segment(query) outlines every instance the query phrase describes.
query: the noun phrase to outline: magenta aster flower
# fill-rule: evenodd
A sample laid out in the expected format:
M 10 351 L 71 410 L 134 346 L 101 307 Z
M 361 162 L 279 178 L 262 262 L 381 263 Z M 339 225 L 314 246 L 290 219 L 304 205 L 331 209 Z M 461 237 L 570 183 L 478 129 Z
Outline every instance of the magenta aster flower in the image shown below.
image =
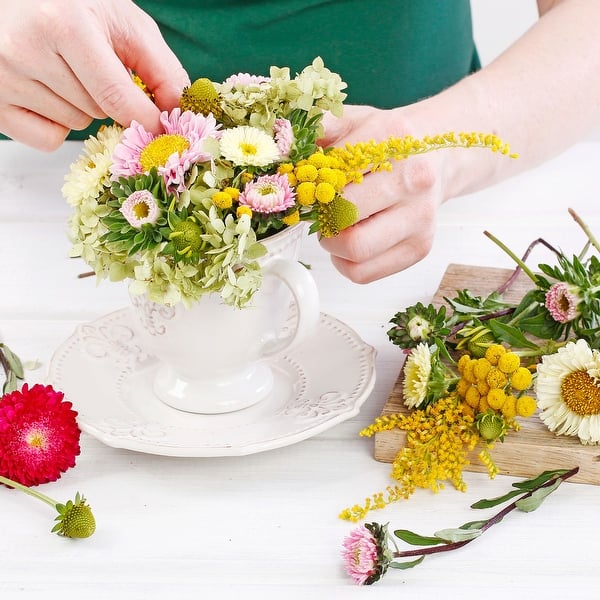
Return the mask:
M 165 111 L 161 115 L 160 120 L 165 132 L 156 136 L 146 131 L 141 124 L 135 121 L 123 133 L 120 143 L 116 147 L 112 155 L 111 178 L 116 181 L 120 177 L 126 177 L 149 172 L 154 166 L 163 177 L 168 188 L 179 193 L 185 189 L 185 175 L 194 162 L 203 162 L 211 160 L 211 155 L 203 150 L 204 141 L 208 138 L 218 139 L 222 133 L 213 115 L 196 114 L 190 111 L 181 112 L 178 107 L 169 113 Z
M 282 157 L 287 157 L 289 153 L 295 138 L 294 137 L 292 126 L 289 120 L 283 118 L 279 118 L 275 120 L 273 128 L 274 135 L 277 147 Z
M 358 585 L 371 585 L 380 579 L 386 572 L 390 561 L 390 554 L 387 548 L 387 526 L 382 526 L 376 523 L 370 523 L 355 529 L 344 539 L 342 554 L 345 564 L 346 571 Z
M 25 383 L 21 390 L 6 394 L 0 400 L 0 475 L 27 486 L 32 486 L 57 480 L 65 470 L 75 465 L 75 458 L 80 452 L 80 430 L 76 421 L 77 414 L 72 408 L 72 404 L 63 400 L 64 395 L 51 387 L 37 384 L 30 388 Z
M 570 286 L 563 282 L 559 282 L 551 286 L 545 297 L 545 305 L 553 319 L 560 323 L 566 323 L 573 320 L 579 313 L 577 309 L 581 299 L 578 293 L 579 289 L 575 286 Z
M 138 190 L 131 194 L 124 202 L 119 210 L 131 226 L 139 230 L 145 223 L 155 223 L 160 215 L 160 209 L 152 193 L 147 190 Z
M 254 181 L 248 182 L 239 197 L 239 204 L 250 207 L 253 212 L 262 213 L 266 213 L 281 212 L 294 205 L 295 201 L 295 194 L 290 185 L 287 176 L 282 174 L 260 176 Z

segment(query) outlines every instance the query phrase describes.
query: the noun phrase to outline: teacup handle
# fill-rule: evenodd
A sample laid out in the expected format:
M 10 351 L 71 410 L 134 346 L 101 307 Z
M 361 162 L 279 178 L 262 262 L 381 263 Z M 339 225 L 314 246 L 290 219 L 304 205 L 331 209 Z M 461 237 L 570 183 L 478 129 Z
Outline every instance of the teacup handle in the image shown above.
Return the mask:
M 264 275 L 271 275 L 280 278 L 291 292 L 297 309 L 296 323 L 294 331 L 282 338 L 272 339 L 266 342 L 261 351 L 261 357 L 267 358 L 292 347 L 306 339 L 316 331 L 320 316 L 320 308 L 318 291 L 315 281 L 307 268 L 299 262 L 276 257 L 269 261 L 263 268 Z

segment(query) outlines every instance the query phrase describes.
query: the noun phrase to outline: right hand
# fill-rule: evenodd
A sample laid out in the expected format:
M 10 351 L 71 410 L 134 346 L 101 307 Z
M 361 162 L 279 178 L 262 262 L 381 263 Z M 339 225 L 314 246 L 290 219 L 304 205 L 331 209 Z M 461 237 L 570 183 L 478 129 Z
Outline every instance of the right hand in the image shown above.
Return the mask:
M 158 132 L 160 111 L 170 109 L 177 105 L 183 87 L 189 84 L 189 78 L 178 59 L 168 47 L 154 20 L 129 0 L 18 0 L 0 0 L 2 18 L 0 25 L 0 131 L 13 139 L 41 150 L 50 151 L 59 147 L 71 129 L 84 129 L 96 118 L 109 117 L 126 126 L 135 118 L 149 131 Z M 156 105 L 131 81 L 130 70 L 135 71 L 155 95 Z

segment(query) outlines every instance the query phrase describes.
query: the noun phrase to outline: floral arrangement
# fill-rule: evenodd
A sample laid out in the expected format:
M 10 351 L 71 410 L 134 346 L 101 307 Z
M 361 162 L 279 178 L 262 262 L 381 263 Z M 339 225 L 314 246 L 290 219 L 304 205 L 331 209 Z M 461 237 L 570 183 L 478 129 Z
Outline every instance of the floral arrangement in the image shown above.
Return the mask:
M 155 136 L 134 120 L 128 128 L 116 124 L 103 128 L 85 142 L 82 154 L 71 166 L 62 193 L 74 209 L 70 222 L 73 257 L 81 257 L 92 267 L 98 279 L 131 280 L 130 291 L 161 304 L 192 303 L 207 293 L 218 292 L 226 303 L 240 307 L 246 304 L 261 284 L 260 257 L 266 252 L 261 240 L 301 221 L 310 224 L 309 232 L 332 237 L 357 221 L 357 208 L 342 195 L 347 184 L 360 182 L 366 172 L 391 168 L 391 161 L 445 147 L 483 147 L 508 155 L 510 148 L 494 135 L 453 133 L 422 138 L 391 138 L 382 142 L 366 142 L 340 148 L 321 148 L 316 144 L 323 133 L 322 120 L 325 111 L 341 117 L 346 84 L 318 58 L 292 79 L 289 68 L 271 67 L 269 77 L 238 73 L 219 83 L 202 77 L 183 91 L 179 107 L 161 114 L 162 133 Z
M 569 257 L 541 238 L 533 242 L 520 259 L 489 231 L 484 233 L 517 262 L 514 273 L 500 288 L 485 297 L 477 296 L 465 288 L 440 307 L 419 303 L 395 314 L 387 337 L 407 354 L 403 372 L 403 398 L 407 411 L 378 418 L 360 433 L 363 437 L 398 428 L 406 432 L 406 442 L 393 461 L 391 475 L 396 484 L 356 505 L 343 510 L 340 516 L 351 521 L 362 519 L 370 511 L 411 495 L 417 487 L 439 491 L 447 480 L 459 491 L 467 488 L 462 476 L 470 451 L 479 448 L 478 456 L 492 479 L 498 472 L 491 453 L 496 442 L 503 442 L 508 432 L 520 430 L 520 420 L 538 416 L 550 431 L 558 435 L 577 436 L 582 444 L 600 444 L 600 245 L 588 226 L 570 209 L 571 215 L 585 233 L 585 242 L 580 254 Z M 539 243 L 554 253 L 556 264 L 539 263 L 534 273 L 525 262 L 531 251 Z M 515 303 L 504 301 L 503 295 L 522 272 L 531 280 L 530 289 Z
M 76 421 L 77 413 L 72 408 L 72 404 L 64 399 L 63 393 L 39 384 L 29 387 L 26 382 L 19 391 L 18 382 L 24 378 L 24 370 L 20 358 L 4 344 L 0 343 L 0 361 L 6 376 L 0 403 L 0 485 L 19 490 L 52 506 L 58 513 L 52 531 L 61 536 L 75 538 L 85 538 L 93 534 L 96 527 L 95 519 L 84 496 L 77 493 L 74 500 L 69 500 L 63 504 L 32 488 L 40 484 L 55 481 L 68 469 L 74 466 L 76 457 L 80 452 L 79 440 L 81 432 Z

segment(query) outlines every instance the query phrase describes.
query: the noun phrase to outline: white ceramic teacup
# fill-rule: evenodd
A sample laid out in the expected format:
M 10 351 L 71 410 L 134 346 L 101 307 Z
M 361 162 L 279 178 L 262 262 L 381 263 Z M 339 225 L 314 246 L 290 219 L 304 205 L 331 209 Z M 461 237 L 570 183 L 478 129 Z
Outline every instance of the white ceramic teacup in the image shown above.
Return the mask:
M 303 224 L 286 229 L 262 241 L 267 248 L 267 254 L 260 260 L 264 276 L 262 286 L 254 295 L 250 303 L 240 309 L 225 304 L 217 293 L 204 295 L 192 308 L 154 304 L 144 296 L 131 296 L 134 321 L 145 350 L 158 359 L 153 385 L 156 395 L 165 403 L 177 409 L 194 413 L 213 414 L 230 412 L 251 406 L 269 395 L 274 381 L 268 358 L 306 339 L 315 331 L 319 320 L 319 300 L 316 285 L 308 269 L 297 261 L 299 249 L 305 229 Z M 291 332 L 287 326 L 291 298 L 296 305 L 296 324 Z

